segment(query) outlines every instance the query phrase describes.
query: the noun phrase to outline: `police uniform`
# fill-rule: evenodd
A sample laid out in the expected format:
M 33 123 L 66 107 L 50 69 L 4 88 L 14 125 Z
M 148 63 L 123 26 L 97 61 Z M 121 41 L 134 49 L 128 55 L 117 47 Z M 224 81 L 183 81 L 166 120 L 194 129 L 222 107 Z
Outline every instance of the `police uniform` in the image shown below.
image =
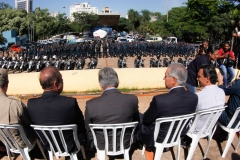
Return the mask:
M 0 111 L 1 109 L 0 116 L 0 124 L 18 124 L 22 125 L 27 136 L 30 142 L 32 143 L 36 140 L 37 136 L 34 130 L 30 127 L 31 121 L 31 120 L 28 113 L 27 107 L 20 101 L 14 98 L 10 97 L 7 96 L 6 93 L 2 92 L 0 92 Z M 25 145 L 23 141 L 18 132 L 19 131 L 13 130 L 11 131 L 13 136 L 21 147 L 25 147 Z M 0 71 L 0 82 L 1 86 L 4 82 L 4 81 L 8 81 L 8 77 L 7 72 L 6 70 L 1 68 Z

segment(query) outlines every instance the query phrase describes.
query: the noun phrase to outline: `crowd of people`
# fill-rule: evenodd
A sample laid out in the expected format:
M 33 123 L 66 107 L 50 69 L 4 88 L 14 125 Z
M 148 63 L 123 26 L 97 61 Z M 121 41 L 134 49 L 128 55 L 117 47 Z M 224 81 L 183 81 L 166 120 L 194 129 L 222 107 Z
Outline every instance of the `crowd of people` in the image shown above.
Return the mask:
M 182 115 L 188 114 L 207 109 L 218 107 L 224 107 L 225 103 L 225 95 L 230 95 L 229 99 L 227 103 L 228 107 L 223 112 L 219 119 L 222 124 L 227 125 L 235 112 L 236 108 L 240 106 L 240 82 L 238 78 L 229 86 L 224 85 L 224 79 L 221 72 L 217 73 L 214 65 L 211 64 L 211 60 L 217 60 L 219 49 L 217 49 L 208 54 L 199 55 L 196 59 L 197 66 L 199 67 L 192 76 L 192 81 L 198 81 L 202 88 L 198 93 L 195 89 L 189 90 L 184 88 L 186 82 L 192 84 L 188 81 L 190 74 L 194 73 L 188 71 L 194 67 L 187 69 L 182 64 L 176 63 L 169 65 L 163 77 L 165 85 L 169 92 L 161 95 L 154 96 L 145 113 L 139 113 L 138 100 L 136 96 L 122 93 L 118 90 L 119 80 L 118 75 L 114 69 L 109 67 L 105 67 L 99 70 L 98 79 L 100 87 L 103 93 L 100 97 L 94 98 L 86 102 L 86 109 L 84 115 L 81 111 L 75 98 L 68 97 L 60 95 L 64 86 L 64 82 L 61 74 L 56 67 L 46 67 L 40 72 L 39 81 L 43 91 L 42 97 L 29 99 L 26 107 L 21 101 L 7 96 L 8 85 L 9 85 L 8 73 L 6 69 L 0 69 L 0 110 L 0 123 L 5 124 L 22 124 L 29 139 L 36 140 L 37 136 L 33 133 L 33 129 L 29 126 L 30 124 L 45 125 L 57 125 L 76 124 L 78 127 L 79 140 L 82 145 L 93 147 L 93 141 L 90 129 L 88 124 L 105 124 L 124 123 L 138 121 L 139 125 L 137 129 L 136 139 L 137 143 L 142 143 L 146 146 L 145 155 L 147 160 L 153 160 L 154 154 L 154 142 L 153 138 L 155 121 L 158 118 Z M 166 124 L 160 127 L 160 132 L 156 142 L 162 142 L 167 132 L 168 125 Z M 68 138 L 67 143 L 67 147 L 70 152 L 75 149 L 71 133 L 66 133 Z M 103 134 L 99 133 L 97 137 L 99 144 L 99 149 L 104 148 Z M 12 133 L 18 142 L 21 144 L 22 140 L 17 133 Z M 187 128 L 184 128 L 181 138 L 186 137 Z M 124 140 L 125 147 L 129 146 L 129 142 Z M 240 114 L 237 120 L 233 126 L 240 120 Z M 201 62 L 206 64 L 200 65 Z M 41 137 L 42 141 L 45 138 Z
M 158 54 L 172 56 L 195 56 L 195 46 L 191 44 L 185 43 L 176 43 L 152 42 L 142 41 L 124 42 L 120 42 L 112 40 L 96 40 L 92 41 L 84 42 L 72 44 L 65 43 L 57 44 L 59 43 L 54 43 L 42 45 L 37 45 L 39 46 L 34 45 L 28 46 L 26 49 L 20 50 L 16 58 L 20 57 L 27 58 L 32 58 L 32 59 L 36 56 L 40 57 L 44 56 L 48 56 L 49 59 L 54 55 L 60 57 L 64 55 L 67 56 L 75 56 L 87 58 L 92 57 L 100 58 L 103 57 L 114 57 L 125 56 L 125 57 L 137 55 L 139 54 L 143 56 L 153 56 Z M 8 57 L 8 51 L 4 51 L 4 53 L 2 56 Z

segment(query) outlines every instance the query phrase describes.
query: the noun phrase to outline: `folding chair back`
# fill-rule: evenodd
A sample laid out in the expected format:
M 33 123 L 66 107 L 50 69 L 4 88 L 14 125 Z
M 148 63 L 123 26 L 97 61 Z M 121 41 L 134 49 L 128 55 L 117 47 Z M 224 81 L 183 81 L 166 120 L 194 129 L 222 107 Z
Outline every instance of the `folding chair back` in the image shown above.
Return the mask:
M 43 137 L 40 136 L 44 136 L 47 141 L 50 148 L 49 152 L 49 156 L 50 160 L 52 160 L 54 154 L 57 158 L 60 156 L 70 156 L 71 159 L 77 159 L 77 155 L 76 155 L 80 149 L 81 148 L 84 160 L 86 158 L 84 150 L 84 149 L 82 146 L 81 147 L 78 139 L 77 130 L 77 125 L 73 124 L 69 125 L 61 125 L 51 126 L 35 125 L 31 125 L 34 129 L 44 144 Z M 73 133 L 73 137 L 77 150 L 72 152 L 73 153 L 69 153 L 65 139 L 63 131 L 72 131 Z M 60 142 L 59 140 L 60 137 Z
M 160 118 L 156 119 L 154 134 L 154 138 L 156 150 L 154 160 L 158 160 L 161 158 L 163 150 L 166 147 L 170 147 L 178 145 L 178 160 L 180 157 L 180 137 L 183 130 L 192 118 L 194 117 L 195 113 L 191 114 L 189 114 L 185 115 L 172 117 Z M 168 122 L 170 123 L 169 126 L 167 133 L 163 142 L 161 143 L 156 142 L 160 129 L 161 124 Z
M 129 159 L 129 153 L 128 153 L 133 140 L 133 136 L 135 129 L 138 124 L 138 122 L 132 122 L 130 123 L 112 124 L 89 124 L 93 136 L 94 142 L 94 144 L 97 149 L 99 159 L 103 159 L 105 160 L 105 154 L 108 155 L 119 155 L 124 154 L 124 159 Z M 99 131 L 100 129 L 103 133 L 105 142 L 105 150 L 100 150 L 98 147 L 96 135 L 96 131 L 100 132 Z M 130 144 L 129 148 L 124 149 L 124 143 L 125 133 L 127 129 L 132 129 L 131 132 L 130 140 Z M 109 136 L 112 136 L 112 144 L 111 144 L 113 148 L 112 150 L 109 150 Z M 120 140 L 121 141 L 117 142 L 117 133 L 118 133 L 121 132 L 120 135 Z M 120 149 L 117 149 L 117 144 L 120 144 Z M 109 135 L 110 132 L 113 135 Z
M 197 112 L 194 120 L 190 129 L 186 135 L 192 138 L 192 142 L 191 147 L 189 153 L 187 157 L 187 160 L 191 160 L 194 152 L 197 146 L 198 142 L 200 138 L 208 137 L 208 144 L 204 155 L 204 159 L 205 159 L 208 152 L 213 133 L 214 133 L 216 128 L 214 128 L 222 112 L 225 108 L 223 106 L 219 106 L 217 107 L 212 109 L 204 110 Z
M 225 148 L 222 155 L 223 159 L 225 157 L 230 147 L 236 133 L 239 132 L 240 132 L 240 123 L 239 119 L 235 127 L 233 129 L 232 127 L 235 122 L 237 119 L 239 115 L 240 111 L 240 107 L 238 107 L 235 112 L 231 119 L 231 120 L 227 126 L 222 125 L 219 121 L 218 124 L 223 130 L 224 130 L 229 133 L 229 137 Z M 238 140 L 238 143 L 235 149 L 236 152 L 240 144 L 240 137 Z
M 18 124 L 11 125 L 1 124 L 0 125 L 0 137 L 4 144 L 5 144 L 9 160 L 11 159 L 10 152 L 16 153 L 20 153 L 22 157 L 26 160 L 30 160 L 30 157 L 28 152 L 34 148 L 35 144 L 36 143 L 32 144 L 30 143 L 24 131 L 22 126 Z M 17 130 L 22 139 L 26 146 L 25 148 L 21 147 L 17 142 L 10 131 Z

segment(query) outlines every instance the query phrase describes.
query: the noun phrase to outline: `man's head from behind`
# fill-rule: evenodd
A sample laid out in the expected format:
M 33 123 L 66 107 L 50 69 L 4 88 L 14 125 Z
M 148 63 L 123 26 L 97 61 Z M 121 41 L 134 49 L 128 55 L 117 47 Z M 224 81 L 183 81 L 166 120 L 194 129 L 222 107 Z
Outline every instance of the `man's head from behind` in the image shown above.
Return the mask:
M 58 69 L 55 67 L 46 67 L 48 68 L 44 68 L 40 73 L 40 77 L 39 80 L 41 85 L 45 92 L 46 91 L 54 91 L 60 93 L 62 92 L 63 88 L 63 81 L 62 76 Z
M 118 76 L 114 69 L 113 69 L 109 67 L 105 67 L 100 70 L 98 75 L 100 87 L 103 89 L 101 90 L 104 90 L 108 88 L 113 88 L 111 87 L 117 88 L 119 84 Z
M 0 91 L 6 93 L 8 86 L 8 81 L 9 83 L 8 78 L 8 73 L 6 69 L 0 68 Z
M 207 85 L 212 85 L 216 84 L 217 80 L 218 76 L 217 78 L 217 73 L 214 66 L 210 65 L 202 65 L 198 73 L 197 79 L 202 87 L 209 86 Z
M 164 77 L 166 88 L 170 89 L 177 86 L 184 86 L 187 79 L 187 71 L 185 67 L 181 64 L 177 63 L 174 63 L 170 65 L 169 66 L 166 71 L 165 73 L 165 77 Z

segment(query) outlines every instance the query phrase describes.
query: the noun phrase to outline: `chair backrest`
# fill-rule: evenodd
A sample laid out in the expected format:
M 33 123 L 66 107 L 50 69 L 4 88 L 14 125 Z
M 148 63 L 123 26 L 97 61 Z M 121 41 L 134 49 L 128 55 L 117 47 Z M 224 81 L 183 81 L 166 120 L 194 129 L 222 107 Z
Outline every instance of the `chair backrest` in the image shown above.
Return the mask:
M 154 132 L 154 138 L 155 144 L 159 133 L 161 124 L 166 122 L 170 123 L 169 126 L 167 133 L 164 140 L 161 144 L 162 144 L 166 147 L 169 147 L 177 145 L 179 142 L 182 131 L 193 117 L 194 117 L 195 113 L 191 113 L 193 114 L 189 114 L 180 116 L 171 117 L 161 118 L 156 119 L 155 127 Z M 171 141 L 170 139 L 171 137 Z
M 73 124 L 69 125 L 59 125 L 53 126 L 35 125 L 31 125 L 34 129 L 45 146 L 43 139 L 45 137 L 47 141 L 51 151 L 52 151 L 55 156 L 69 156 L 70 154 L 68 150 L 66 141 L 64 135 L 63 131 L 72 131 L 73 133 L 73 138 L 75 142 L 75 144 L 77 148 L 77 153 L 80 149 L 80 144 L 78 139 L 77 130 L 77 126 L 76 124 Z M 43 135 L 44 137 L 42 137 Z
M 8 149 L 12 152 L 16 153 L 20 153 L 20 151 L 22 148 L 18 143 L 12 134 L 12 131 L 15 130 L 19 132 L 19 134 L 21 137 L 26 146 L 27 149 L 28 147 L 30 151 L 35 145 L 36 144 L 31 144 L 28 139 L 26 135 L 22 126 L 18 124 L 6 125 L 8 124 L 0 124 L 0 136 L 3 141 L 3 142 Z
M 105 143 L 105 153 L 108 155 L 117 155 L 124 154 L 124 143 L 125 133 L 127 129 L 132 129 L 131 131 L 130 144 L 130 146 L 133 140 L 133 136 L 135 129 L 138 124 L 138 122 L 132 122 L 130 123 L 112 124 L 89 124 L 94 140 L 94 144 L 98 151 L 99 149 L 97 144 L 97 140 L 95 131 L 99 131 L 99 130 L 103 132 Z M 112 144 L 113 148 L 110 152 L 109 145 L 109 136 L 113 137 L 112 138 Z M 120 132 L 120 142 L 117 142 L 117 133 Z M 120 144 L 120 148 L 118 151 L 117 147 L 117 144 Z M 110 132 L 113 135 L 109 135 Z M 122 131 L 119 131 L 120 130 Z
M 203 110 L 202 110 L 196 113 L 196 115 L 190 129 L 188 132 L 189 133 L 199 134 L 197 135 L 200 137 L 205 137 L 211 134 L 212 134 L 213 129 L 217 122 L 219 118 L 222 113 L 222 112 L 225 108 L 223 106 L 221 107 L 217 106 L 219 107 L 211 109 Z
M 235 112 L 231 119 L 231 120 L 227 126 L 227 128 L 231 128 L 234 123 L 238 117 L 240 112 L 240 107 L 238 107 Z M 240 125 L 240 121 L 238 121 L 238 122 L 234 129 L 239 129 Z

